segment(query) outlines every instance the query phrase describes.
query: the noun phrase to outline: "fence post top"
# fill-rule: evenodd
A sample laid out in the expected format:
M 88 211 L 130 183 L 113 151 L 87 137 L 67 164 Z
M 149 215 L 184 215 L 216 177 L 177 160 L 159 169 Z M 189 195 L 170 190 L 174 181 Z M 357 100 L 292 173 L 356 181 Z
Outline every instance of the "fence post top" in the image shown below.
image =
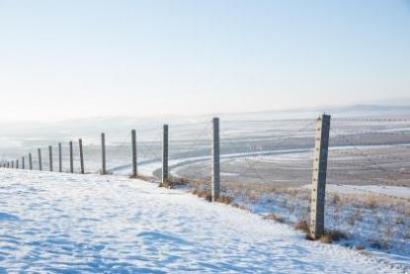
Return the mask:
M 329 120 L 331 119 L 331 115 L 329 114 L 324 113 L 320 115 L 317 119 L 318 121 L 325 120 Z

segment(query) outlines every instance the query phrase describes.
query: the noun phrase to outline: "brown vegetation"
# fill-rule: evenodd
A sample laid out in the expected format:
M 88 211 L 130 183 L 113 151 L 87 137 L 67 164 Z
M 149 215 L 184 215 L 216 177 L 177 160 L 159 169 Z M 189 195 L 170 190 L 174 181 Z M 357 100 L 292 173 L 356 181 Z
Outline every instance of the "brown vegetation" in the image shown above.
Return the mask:
M 311 234 L 310 233 L 310 229 L 308 224 L 306 220 L 302 220 L 298 222 L 297 222 L 294 227 L 297 230 L 299 230 L 303 232 L 307 235 Z
M 273 213 L 271 213 L 263 217 L 264 219 L 268 220 L 272 220 L 280 223 L 284 223 L 286 221 L 281 217 L 280 217 Z
M 319 240 L 323 243 L 327 243 L 330 244 L 330 243 L 339 241 L 347 238 L 346 234 L 343 233 L 343 232 L 335 230 L 330 230 L 332 231 L 325 231 L 325 233 L 321 236 Z

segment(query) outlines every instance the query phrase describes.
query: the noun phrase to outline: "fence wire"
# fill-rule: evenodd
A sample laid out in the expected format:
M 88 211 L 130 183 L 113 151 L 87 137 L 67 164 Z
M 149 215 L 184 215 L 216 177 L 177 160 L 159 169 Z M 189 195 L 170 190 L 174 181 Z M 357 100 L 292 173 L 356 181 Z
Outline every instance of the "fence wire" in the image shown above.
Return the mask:
M 381 248 L 400 254 L 410 249 L 410 197 L 397 192 L 410 186 L 410 117 L 389 117 L 333 118 L 331 125 L 327 180 L 327 194 L 325 216 L 325 225 L 328 230 L 339 231 L 349 236 L 356 245 L 370 243 L 370 247 Z M 309 213 L 315 126 L 315 119 L 267 120 L 222 120 L 220 126 L 221 136 L 221 188 L 225 201 L 250 210 L 276 220 L 293 224 L 303 221 L 309 222 Z M 171 179 L 201 192 L 209 193 L 212 173 L 212 122 L 206 120 L 169 125 L 169 164 Z M 162 124 L 148 127 L 135 128 L 137 133 L 138 174 L 161 178 L 162 144 Z M 106 132 L 106 148 L 107 170 L 112 174 L 130 175 L 132 170 L 131 129 L 119 126 L 115 132 Z M 25 165 L 28 169 L 28 152 L 32 153 L 33 169 L 39 169 L 37 148 L 41 148 L 43 170 L 49 170 L 48 144 L 53 146 L 53 170 L 58 171 L 58 143 L 44 140 L 30 140 L 24 144 L 23 149 L 4 151 L 2 156 L 21 160 L 21 155 L 25 156 Z M 83 138 L 85 173 L 100 173 L 102 164 L 100 132 Z M 69 136 L 62 142 L 62 163 L 64 172 L 70 172 L 69 141 L 73 140 L 74 172 L 80 172 L 78 136 Z

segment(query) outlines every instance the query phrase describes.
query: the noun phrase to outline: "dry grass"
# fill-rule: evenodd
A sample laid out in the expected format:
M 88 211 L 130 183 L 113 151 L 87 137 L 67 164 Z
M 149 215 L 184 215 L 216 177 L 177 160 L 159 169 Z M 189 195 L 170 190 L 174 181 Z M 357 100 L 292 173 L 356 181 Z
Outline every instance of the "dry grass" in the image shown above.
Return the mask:
M 136 175 L 138 176 L 130 175 L 129 178 L 134 179 L 138 179 L 146 181 L 150 181 L 154 179 L 154 177 L 150 176 Z
M 263 219 L 277 221 L 275 222 L 283 223 L 285 222 L 284 218 L 280 217 L 273 213 L 271 213 L 263 217 Z
M 208 201 L 212 201 L 212 197 L 210 192 L 204 190 L 200 190 L 196 189 L 192 191 L 192 194 L 196 195 L 201 198 L 203 198 Z
M 366 248 L 364 246 L 359 244 L 360 245 L 356 245 L 355 249 L 356 247 L 356 250 L 363 250 Z
M 358 221 L 362 220 L 362 212 L 360 208 L 357 208 L 350 216 L 347 220 L 348 224 L 352 226 Z
M 216 202 L 227 204 L 231 204 L 233 200 L 233 198 L 228 196 L 222 195 L 220 197 L 219 196 L 217 200 L 216 198 Z
M 373 195 L 368 195 L 367 200 L 365 202 L 366 207 L 370 209 L 374 209 L 378 206 L 379 202 L 379 199 Z
M 330 230 L 332 231 L 326 231 L 319 239 L 322 243 L 326 243 L 329 244 L 333 242 L 336 242 L 347 238 L 346 234 L 343 233 L 343 232 L 335 230 Z
M 311 234 L 310 233 L 310 230 L 308 222 L 306 220 L 302 220 L 298 222 L 297 222 L 294 227 L 297 230 L 299 230 L 303 232 L 307 235 Z
M 191 193 L 201 198 L 203 198 L 208 201 L 212 201 L 212 196 L 210 192 L 205 190 L 194 189 Z M 231 205 L 235 205 L 237 204 L 232 204 L 233 200 L 233 198 L 229 196 L 224 195 L 220 195 L 216 201 L 216 202 Z M 238 205 L 237 207 L 239 207 Z
M 335 204 L 336 205 L 340 203 L 341 201 L 341 199 L 339 195 L 338 194 L 334 194 L 333 197 L 332 201 L 334 205 Z

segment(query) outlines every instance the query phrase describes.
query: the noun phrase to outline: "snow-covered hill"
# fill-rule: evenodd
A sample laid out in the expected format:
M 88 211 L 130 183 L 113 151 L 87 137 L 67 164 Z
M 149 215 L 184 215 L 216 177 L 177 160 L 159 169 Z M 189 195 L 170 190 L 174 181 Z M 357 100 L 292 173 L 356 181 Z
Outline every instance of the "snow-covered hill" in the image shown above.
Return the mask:
M 339 246 L 306 241 L 302 234 L 285 225 L 266 220 L 242 210 L 221 204 L 211 204 L 183 191 L 162 189 L 154 184 L 118 176 L 77 175 L 18 170 L 1 169 L 0 174 L 0 272 L 93 273 L 97 272 L 134 273 L 182 273 L 186 272 L 205 273 L 268 273 L 401 273 L 407 270 L 391 261 L 381 261 L 369 255 Z

